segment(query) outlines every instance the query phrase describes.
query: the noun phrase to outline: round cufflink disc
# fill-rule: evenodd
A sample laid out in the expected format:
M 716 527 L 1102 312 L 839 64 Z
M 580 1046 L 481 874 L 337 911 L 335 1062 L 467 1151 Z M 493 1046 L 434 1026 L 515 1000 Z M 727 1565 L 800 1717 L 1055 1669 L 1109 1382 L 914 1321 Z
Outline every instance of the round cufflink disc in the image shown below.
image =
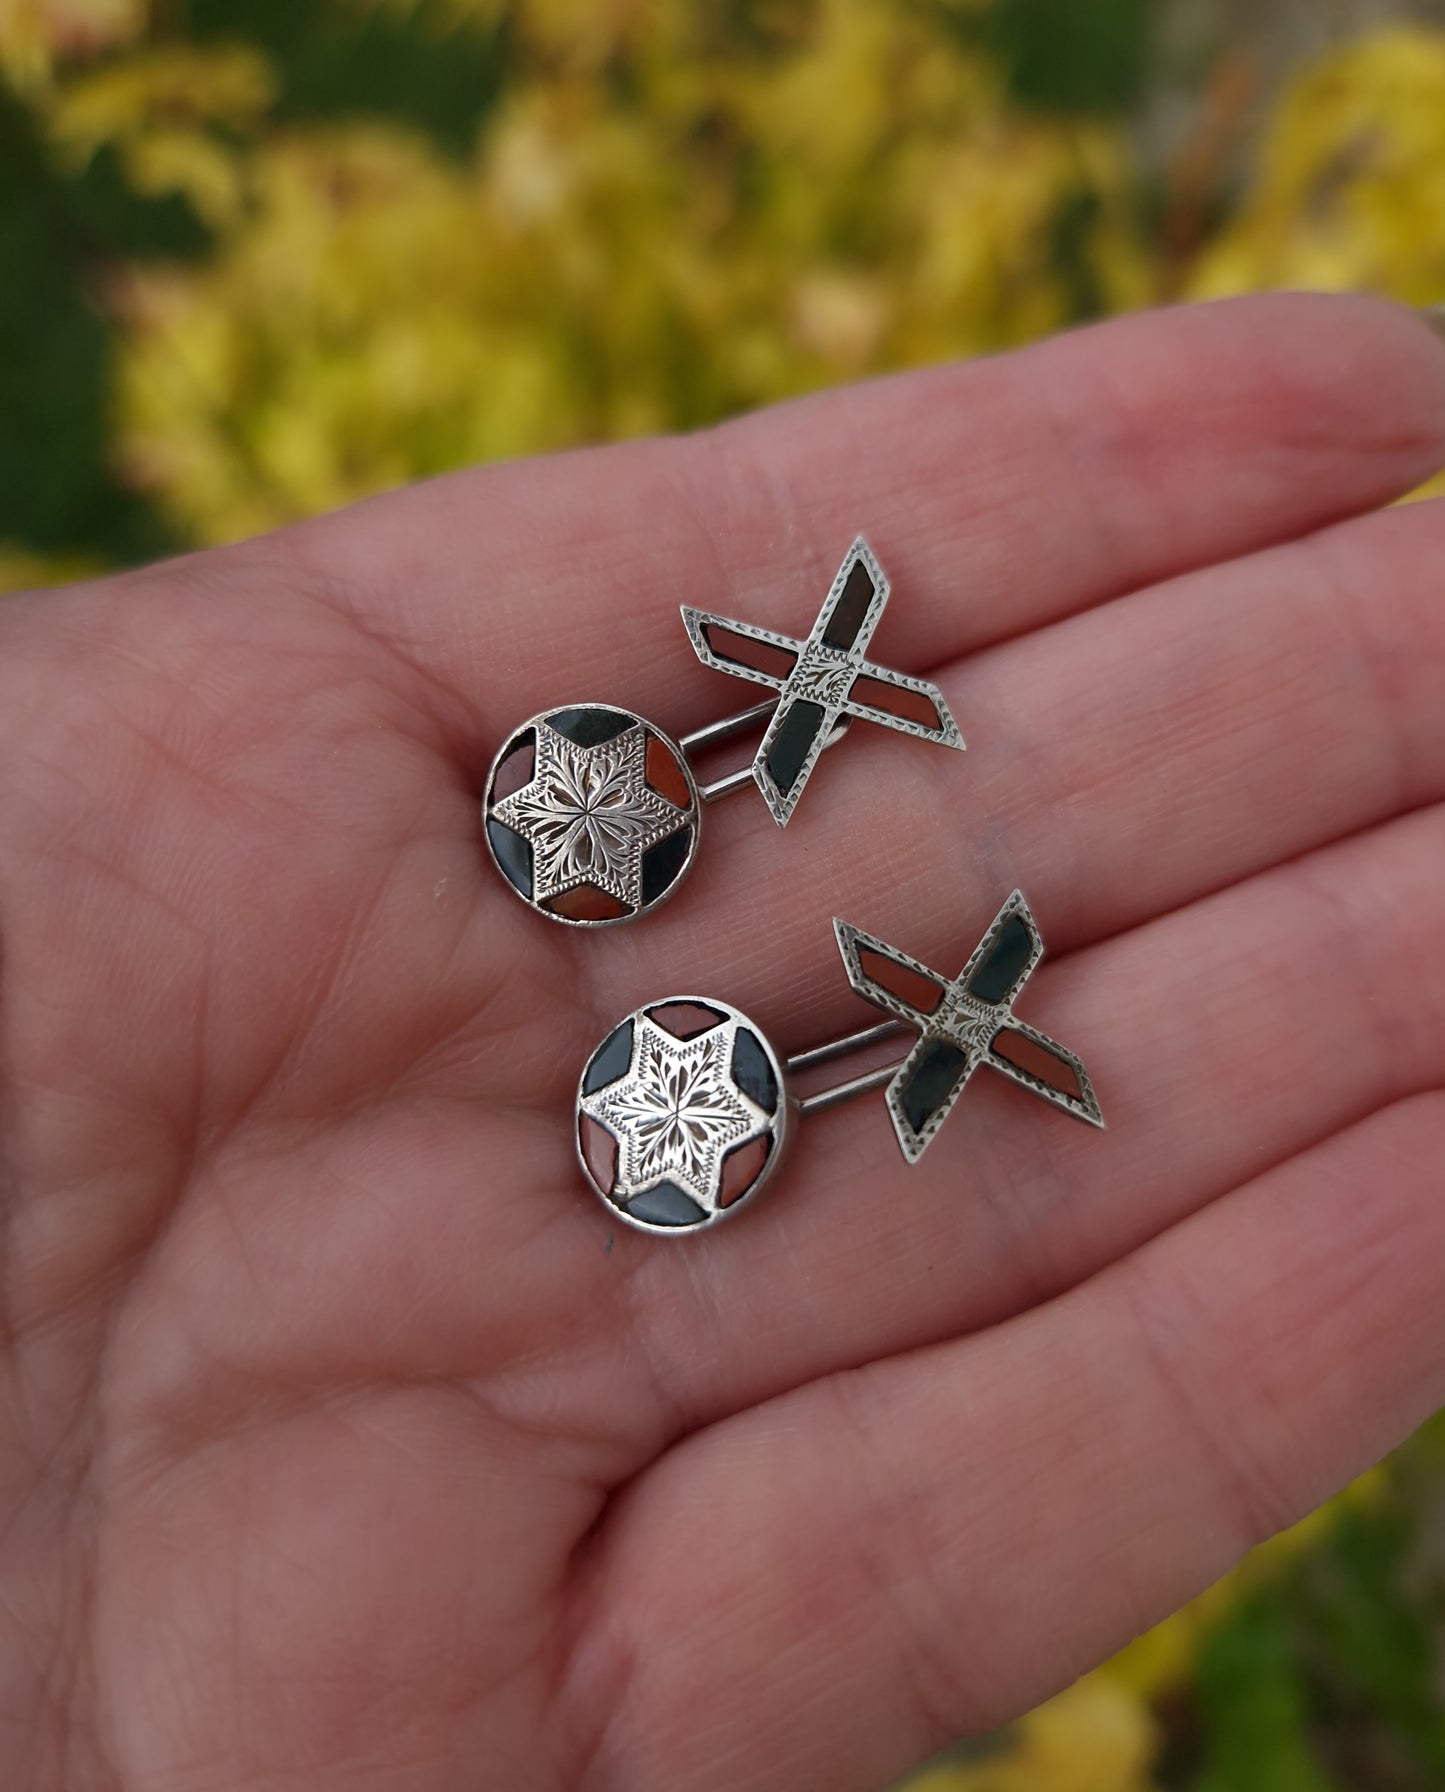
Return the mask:
M 568 925 L 597 927 L 628 921 L 665 902 L 685 877 L 695 857 L 701 826 L 701 802 L 696 781 L 679 746 L 642 717 L 611 705 L 586 703 L 533 716 L 506 740 L 489 770 L 483 802 L 484 831 L 491 856 L 510 887 L 539 914 Z
M 755 1198 L 777 1169 L 789 1138 L 791 1110 L 781 1063 L 762 1031 L 737 1009 L 714 998 L 672 997 L 636 1010 L 610 1032 L 590 1057 L 579 1084 L 576 1109 L 578 1154 L 587 1179 L 612 1212 L 632 1226 L 658 1235 L 698 1231 L 730 1217 Z

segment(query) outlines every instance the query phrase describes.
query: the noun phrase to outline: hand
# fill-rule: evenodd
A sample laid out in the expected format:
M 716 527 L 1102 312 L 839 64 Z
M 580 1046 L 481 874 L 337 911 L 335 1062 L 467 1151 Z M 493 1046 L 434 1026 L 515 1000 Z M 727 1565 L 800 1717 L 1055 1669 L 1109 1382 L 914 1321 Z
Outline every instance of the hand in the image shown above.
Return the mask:
M 1445 1397 L 1445 701 L 1445 508 L 1427 504 L 1367 517 L 1445 461 L 1445 348 L 1411 314 L 1361 299 L 1276 298 L 1130 319 L 1002 359 L 839 392 L 705 435 L 454 476 L 270 538 L 85 587 L 0 602 L 0 898 L 5 1401 L 0 1414 L 0 1757 L 15 1788 L 625 1792 L 876 1787 L 948 1739 L 1016 1714 L 1159 1618 L 1397 1442 Z M 778 1187 L 722 1232 L 667 1242 L 611 1224 L 572 1159 L 574 1081 L 591 1046 L 640 1000 L 697 988 L 742 1006 L 787 1050 L 870 1019 L 842 979 L 828 919 L 834 912 L 950 968 L 1017 882 L 1052 948 L 1021 1010 L 1085 1058 L 1112 1128 L 1103 1136 L 981 1078 L 919 1167 L 906 1170 L 877 1097 L 808 1122 Z M 895 584 L 878 655 L 938 679 L 971 745 L 964 759 L 872 730 L 829 755 L 785 836 L 752 797 L 715 812 L 691 883 L 643 925 L 581 937 L 527 912 L 484 859 L 476 804 L 489 755 L 520 719 L 569 700 L 609 699 L 680 733 L 750 699 L 696 663 L 676 614 L 681 599 L 801 632 L 857 530 L 868 532 Z

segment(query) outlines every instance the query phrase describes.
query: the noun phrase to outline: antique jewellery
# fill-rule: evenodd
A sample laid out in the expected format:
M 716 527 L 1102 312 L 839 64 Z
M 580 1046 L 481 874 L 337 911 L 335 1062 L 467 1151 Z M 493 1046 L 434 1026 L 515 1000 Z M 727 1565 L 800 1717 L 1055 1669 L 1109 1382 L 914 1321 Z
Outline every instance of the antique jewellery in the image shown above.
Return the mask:
M 785 1060 L 740 1010 L 710 997 L 674 997 L 637 1009 L 610 1032 L 589 1059 L 579 1085 L 576 1108 L 578 1154 L 590 1183 L 621 1219 L 648 1232 L 673 1233 L 710 1226 L 734 1214 L 768 1182 L 784 1155 L 795 1116 L 821 1111 L 886 1083 L 886 1103 L 906 1162 L 916 1163 L 954 1107 L 974 1070 L 984 1064 L 1061 1109 L 1100 1128 L 1105 1122 L 1079 1057 L 1012 1015 L 1014 1002 L 1043 955 L 1043 942 L 1025 899 L 1017 890 L 1003 906 L 959 976 L 952 981 L 846 922 L 834 920 L 835 934 L 851 988 L 892 1018 Z M 909 1031 L 919 1034 L 906 1056 L 814 1094 L 800 1096 L 789 1089 L 790 1077 Z
M 659 905 L 676 889 L 695 859 L 704 806 L 755 781 L 777 824 L 785 827 L 822 752 L 860 718 L 959 750 L 965 743 L 941 694 L 932 683 L 875 665 L 865 655 L 889 595 L 889 582 L 861 536 L 844 560 L 809 636 L 802 640 L 684 606 L 682 612 L 690 640 L 704 664 L 763 685 L 776 694 L 763 703 L 673 741 L 661 730 L 630 711 L 598 703 L 568 706 L 533 717 L 506 740 L 489 769 L 483 807 L 487 845 L 499 869 L 517 894 L 548 919 L 591 927 L 629 920 Z M 752 765 L 708 784 L 697 781 L 695 756 L 766 721 L 765 731 Z

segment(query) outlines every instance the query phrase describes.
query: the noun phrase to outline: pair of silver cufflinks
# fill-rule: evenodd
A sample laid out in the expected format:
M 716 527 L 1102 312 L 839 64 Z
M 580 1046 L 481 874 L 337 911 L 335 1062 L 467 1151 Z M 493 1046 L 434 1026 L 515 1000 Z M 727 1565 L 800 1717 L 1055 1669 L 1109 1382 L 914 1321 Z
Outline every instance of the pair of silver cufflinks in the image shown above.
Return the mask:
M 957 976 L 950 979 L 845 921 L 832 923 L 848 980 L 854 991 L 889 1017 L 880 1023 L 785 1060 L 741 1011 L 712 997 L 669 997 L 634 1010 L 597 1047 L 583 1071 L 576 1100 L 577 1151 L 589 1182 L 617 1216 L 644 1231 L 669 1235 L 712 1225 L 735 1213 L 771 1179 L 785 1155 L 794 1119 L 881 1086 L 906 1162 L 917 1163 L 978 1067 L 984 1064 L 1070 1114 L 1100 1127 L 1104 1121 L 1085 1070 L 1074 1053 L 1014 1017 L 1013 1004 L 1044 953 L 1041 936 L 1022 893 L 1012 893 Z M 696 858 L 705 806 L 755 782 L 780 829 L 787 825 L 820 758 L 859 720 L 962 750 L 963 738 L 937 686 L 879 665 L 865 657 L 889 595 L 889 582 L 862 536 L 850 548 L 806 640 L 683 606 L 688 637 L 703 664 L 767 687 L 774 694 L 754 707 L 676 740 L 637 714 L 606 704 L 573 705 L 533 717 L 504 741 L 489 771 L 483 802 L 484 832 L 493 861 L 517 896 L 554 923 L 593 928 L 631 922 L 674 894 Z M 910 1031 L 917 1036 L 906 1056 L 809 1096 L 794 1094 L 788 1079 Z M 764 731 L 752 765 L 709 783 L 696 775 L 698 755 L 761 725 Z

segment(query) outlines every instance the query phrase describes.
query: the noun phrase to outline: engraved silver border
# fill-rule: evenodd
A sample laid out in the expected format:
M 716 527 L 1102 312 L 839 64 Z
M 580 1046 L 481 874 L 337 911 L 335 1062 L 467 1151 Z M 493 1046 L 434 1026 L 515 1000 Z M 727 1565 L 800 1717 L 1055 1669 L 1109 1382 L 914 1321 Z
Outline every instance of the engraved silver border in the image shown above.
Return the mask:
M 786 1063 L 764 1031 L 753 1019 L 732 1004 L 711 995 L 671 994 L 650 1000 L 617 1019 L 590 1052 L 577 1079 L 572 1130 L 574 1149 L 587 1186 L 595 1193 L 610 1216 L 633 1229 L 653 1236 L 688 1237 L 711 1231 L 753 1205 L 773 1179 L 789 1152 L 796 1129 L 796 1112 L 787 1077 Z M 723 1014 L 725 1024 L 745 1027 L 759 1042 L 766 1053 L 777 1081 L 778 1102 L 767 1130 L 773 1141 L 767 1162 L 749 1190 L 729 1207 L 713 1210 L 705 1220 L 686 1226 L 661 1226 L 630 1215 L 596 1181 L 583 1153 L 581 1142 L 583 1083 L 594 1056 L 611 1035 L 629 1020 L 635 1025 L 652 1010 L 674 1005 L 698 1005 Z M 642 1192 L 642 1184 L 632 1193 Z
M 778 693 L 777 706 L 752 763 L 753 778 L 779 828 L 787 826 L 836 723 L 843 718 L 865 720 L 910 736 L 962 751 L 966 743 L 939 687 L 927 679 L 895 671 L 866 657 L 891 591 L 891 584 L 864 536 L 858 535 L 845 556 L 808 635 L 802 639 L 683 604 L 680 612 L 698 660 L 712 669 L 762 685 Z M 793 702 L 802 699 L 819 704 L 825 715 L 788 793 L 777 790 L 767 769 L 767 756 Z M 860 677 L 926 697 L 939 720 L 935 727 L 814 686 L 823 666 L 837 669 L 836 685 L 845 694 Z M 826 646 L 824 636 L 854 567 L 860 560 L 867 566 L 874 593 L 852 643 L 845 650 Z M 710 646 L 705 632 L 710 624 L 727 633 L 786 651 L 794 656 L 794 665 L 785 677 L 724 658 Z
M 884 1098 L 905 1160 L 915 1165 L 951 1113 L 978 1067 L 985 1066 L 1077 1119 L 1101 1129 L 1106 1125 L 1092 1084 L 1078 1055 L 1041 1031 L 1017 1019 L 1012 1007 L 1045 954 L 1041 933 L 1024 895 L 1017 889 L 1008 897 L 956 978 L 948 978 L 895 947 L 835 916 L 835 937 L 850 986 L 860 997 L 919 1031 L 919 1037 L 888 1085 Z M 932 1039 L 947 1042 L 968 1055 L 970 1061 L 949 1099 L 929 1116 L 921 1131 L 915 1131 L 904 1110 L 903 1099 L 918 1058 Z M 968 993 L 968 983 L 1006 923 L 1017 915 L 1023 922 L 1032 940 L 1029 956 L 1001 1000 L 989 1003 Z M 1080 1089 L 1076 1096 L 1047 1083 L 991 1049 L 992 1041 L 1005 1031 L 1018 1033 L 1071 1068 Z M 867 949 L 929 981 L 943 991 L 936 1008 L 926 1014 L 867 975 L 862 966 L 859 949 Z
M 534 913 L 550 922 L 569 927 L 595 929 L 625 925 L 669 902 L 686 881 L 695 862 L 702 833 L 704 807 L 696 777 L 682 748 L 672 736 L 642 715 L 616 704 L 585 699 L 555 703 L 511 729 L 493 756 L 484 781 L 481 802 L 481 831 L 488 856 L 507 890 Z M 692 829 L 692 842 L 687 858 L 666 891 L 660 896 L 623 915 L 594 920 L 572 918 L 552 912 L 520 892 L 499 865 L 487 827 L 494 805 L 492 790 L 499 767 L 519 736 L 564 710 L 597 709 L 627 717 L 659 737 L 668 746 L 684 774 L 690 798 L 689 818 Z

